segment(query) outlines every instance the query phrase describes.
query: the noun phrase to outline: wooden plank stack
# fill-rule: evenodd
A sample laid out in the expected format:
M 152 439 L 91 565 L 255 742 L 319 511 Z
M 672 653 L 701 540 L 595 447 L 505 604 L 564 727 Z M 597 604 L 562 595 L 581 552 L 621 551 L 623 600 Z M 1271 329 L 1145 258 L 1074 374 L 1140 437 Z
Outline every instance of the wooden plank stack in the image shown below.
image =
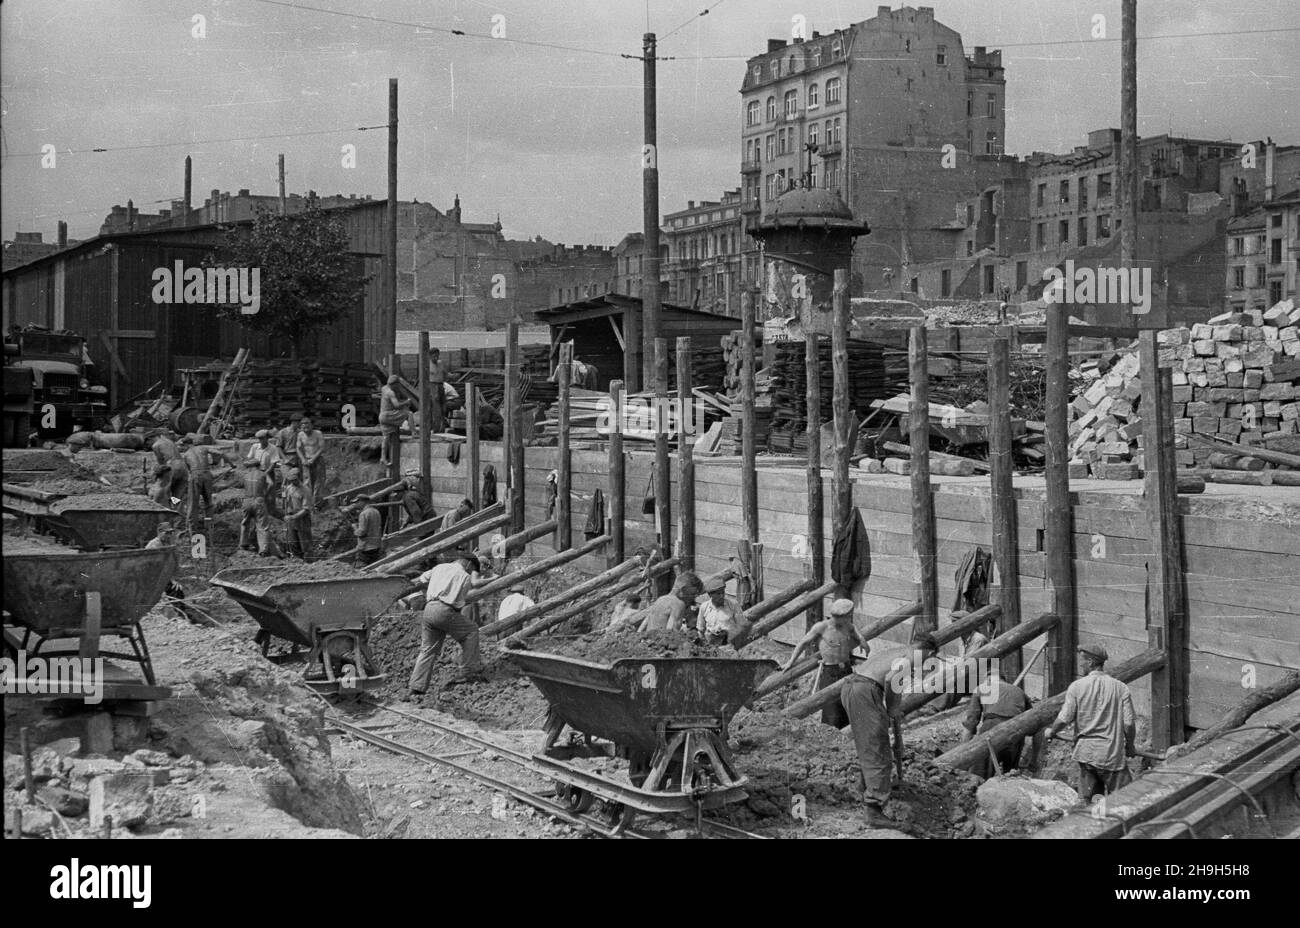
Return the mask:
M 364 427 L 377 425 L 377 402 L 374 397 L 379 387 L 373 366 L 363 362 L 348 362 L 312 359 L 272 359 L 248 361 L 232 393 L 229 421 L 241 433 L 269 427 L 279 427 L 284 420 L 312 416 L 315 425 L 323 431 L 342 431 L 342 407 L 349 403 L 356 408 L 356 425 Z

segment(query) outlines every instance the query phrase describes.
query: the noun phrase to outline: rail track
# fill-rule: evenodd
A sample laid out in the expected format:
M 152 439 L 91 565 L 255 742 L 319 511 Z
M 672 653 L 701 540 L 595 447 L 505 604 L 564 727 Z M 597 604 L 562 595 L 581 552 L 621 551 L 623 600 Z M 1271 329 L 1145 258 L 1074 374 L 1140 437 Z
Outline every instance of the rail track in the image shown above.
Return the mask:
M 445 767 L 573 826 L 607 838 L 653 839 L 662 836 L 630 825 L 636 812 L 619 803 L 616 792 L 593 797 L 600 800 L 599 812 L 590 811 L 594 803 L 575 803 L 559 790 L 552 794 L 531 790 L 460 760 L 463 754 L 440 754 L 400 742 L 389 735 L 359 725 L 334 712 L 326 714 L 326 721 L 340 732 L 395 754 L 406 756 L 428 764 Z M 548 778 L 551 772 L 532 755 L 398 707 L 390 703 L 362 697 L 359 704 L 394 714 L 479 750 L 488 751 L 517 766 L 541 777 Z M 701 835 L 729 839 L 767 839 L 767 837 L 698 815 L 693 824 Z

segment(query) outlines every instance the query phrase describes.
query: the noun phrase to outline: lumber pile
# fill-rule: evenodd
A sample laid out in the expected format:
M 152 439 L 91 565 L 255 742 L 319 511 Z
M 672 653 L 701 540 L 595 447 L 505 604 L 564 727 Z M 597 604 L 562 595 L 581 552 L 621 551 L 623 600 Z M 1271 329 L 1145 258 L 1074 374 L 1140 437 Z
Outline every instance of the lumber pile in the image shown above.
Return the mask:
M 378 407 L 375 395 L 379 385 L 373 365 L 364 362 L 334 361 L 326 359 L 272 359 L 248 361 L 232 390 L 227 420 L 237 430 L 243 432 L 280 425 L 285 420 L 311 416 L 322 431 L 341 431 L 342 406 L 350 404 L 356 408 L 356 425 L 376 426 Z
M 807 454 L 807 446 L 805 345 L 801 343 L 777 343 L 770 373 L 771 420 L 766 448 L 769 452 Z M 849 402 L 851 410 L 865 411 L 874 401 L 897 393 L 902 386 L 886 367 L 883 348 L 877 344 L 860 340 L 848 340 Z M 831 421 L 833 414 L 833 368 L 830 339 L 821 339 L 819 343 L 819 385 L 822 423 Z
M 1300 309 L 1287 299 L 1269 309 L 1223 314 L 1203 323 L 1159 332 L 1160 364 L 1172 367 L 1175 453 L 1179 467 L 1252 472 L 1263 470 L 1270 463 L 1251 456 L 1252 447 L 1284 449 L 1290 439 L 1300 438 Z M 1107 367 L 1097 363 L 1081 369 L 1082 387 L 1071 404 L 1072 420 L 1070 426 L 1071 476 L 1135 480 L 1142 472 L 1141 384 L 1136 350 L 1124 349 Z M 1221 443 L 1234 443 L 1238 448 L 1224 448 Z

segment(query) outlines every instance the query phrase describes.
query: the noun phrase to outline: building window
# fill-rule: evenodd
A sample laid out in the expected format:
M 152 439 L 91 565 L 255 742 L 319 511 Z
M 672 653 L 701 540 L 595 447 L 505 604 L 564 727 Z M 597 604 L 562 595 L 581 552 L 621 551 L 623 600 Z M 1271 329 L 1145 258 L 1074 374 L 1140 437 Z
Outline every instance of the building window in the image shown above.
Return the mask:
M 766 109 L 767 121 L 770 122 L 775 121 L 777 117 L 776 101 L 774 96 L 768 96 L 766 103 Z
M 1044 207 L 1045 203 L 1045 198 L 1047 185 L 1044 182 L 1037 185 L 1037 206 L 1040 208 Z
M 1283 240 L 1279 238 L 1275 238 L 1270 241 L 1270 250 L 1269 263 L 1276 265 L 1282 263 L 1282 248 Z
M 771 134 L 767 134 L 765 143 L 766 145 L 766 160 L 770 162 L 775 159 L 775 135 Z
M 754 65 L 752 69 L 753 79 L 756 81 L 760 81 L 762 78 L 762 70 L 761 65 Z
M 997 155 L 997 133 L 993 129 L 986 132 L 986 155 Z
M 909 77 L 906 80 L 906 92 L 910 93 L 913 89 L 913 78 Z
M 974 92 L 968 92 L 967 95 L 966 110 L 966 114 L 968 117 L 973 116 L 973 106 Z
M 1027 284 L 1027 275 L 1028 261 L 1018 261 L 1016 265 L 1016 291 L 1022 290 Z
M 911 49 L 911 42 L 910 38 L 905 38 L 904 42 L 905 46 L 905 51 L 910 53 Z
M 919 294 L 919 277 L 913 276 L 910 281 L 910 288 L 911 292 L 915 294 Z
M 840 102 L 841 94 L 841 82 L 840 78 L 832 78 L 827 80 L 825 85 L 827 106 L 833 104 Z
M 1059 238 L 1058 243 L 1064 245 L 1069 243 L 1069 220 L 1061 220 L 1059 223 Z
M 1282 228 L 1282 215 L 1278 213 L 1270 216 L 1270 224 L 1272 228 Z
M 1266 245 L 1266 235 L 1258 235 L 1256 238 L 1256 246 L 1254 254 L 1261 254 L 1265 251 Z
M 990 294 L 994 292 L 995 276 L 995 268 L 993 264 L 984 265 L 983 272 L 984 282 L 983 293 Z
M 1069 180 L 1062 180 L 1059 184 L 1059 202 L 1062 204 L 1070 204 Z
M 1275 280 L 1269 283 L 1269 305 L 1272 306 L 1282 301 L 1282 280 Z
M 970 203 L 966 203 L 966 224 L 968 227 L 974 224 L 974 206 Z
M 973 132 L 969 127 L 966 132 L 966 144 L 968 153 L 973 154 Z
M 944 66 L 947 64 L 946 45 L 938 45 L 936 53 L 936 63 L 940 66 Z
M 808 124 L 807 137 L 808 143 L 813 146 L 819 146 L 819 130 L 820 124 L 816 122 L 812 122 Z
M 843 56 L 843 51 L 842 40 L 836 37 L 831 44 L 831 54 L 832 60 L 840 60 Z
M 841 118 L 837 117 L 833 121 L 833 139 L 831 140 L 832 144 L 839 145 L 841 142 Z
M 1233 268 L 1234 278 L 1234 289 L 1240 290 L 1244 288 L 1245 284 L 1245 266 L 1237 266 Z
M 747 103 L 746 114 L 746 124 L 751 127 L 760 123 L 760 113 L 761 109 L 760 104 L 756 99 Z
M 1244 237 L 1235 237 L 1233 240 L 1233 254 L 1236 256 L 1240 256 L 1244 255 Z
M 973 245 L 973 240 L 968 238 L 966 241 L 966 254 L 968 257 L 973 255 L 974 250 Z
M 1097 198 L 1112 196 L 1112 173 L 1106 173 L 1097 176 Z
M 941 297 L 947 297 L 951 295 L 951 271 L 947 269 L 941 270 Z
M 1088 226 L 1086 217 L 1079 217 L 1078 222 L 1078 246 L 1082 247 L 1088 245 Z
M 989 118 L 994 118 L 996 114 L 996 94 L 991 93 L 987 94 L 986 105 L 986 116 Z
M 787 130 L 782 129 L 777 132 L 778 140 L 778 154 L 786 154 L 788 151 L 788 141 Z
M 1262 265 L 1256 266 L 1256 287 L 1262 287 L 1266 286 L 1266 268 Z
M 822 51 L 822 47 L 819 45 L 812 48 L 812 61 L 813 67 L 817 67 L 821 65 Z
M 819 84 L 813 83 L 808 87 L 807 102 L 808 109 L 816 109 L 819 105 Z
M 1086 208 L 1088 204 L 1088 178 L 1085 174 L 1078 179 L 1078 193 L 1079 209 L 1082 210 Z
M 1109 238 L 1111 234 L 1110 229 L 1110 216 L 1106 214 L 1096 216 L 1096 226 L 1097 232 L 1096 234 L 1098 239 Z
M 784 96 L 784 112 L 786 116 L 793 116 L 797 114 L 798 110 L 798 94 L 797 90 L 789 90 Z
M 1036 247 L 1039 251 L 1047 248 L 1046 239 L 1046 224 L 1041 222 L 1036 225 L 1035 240 L 1036 238 Z
M 779 79 L 781 75 L 781 63 L 779 59 L 776 59 L 771 62 L 771 71 L 773 79 Z

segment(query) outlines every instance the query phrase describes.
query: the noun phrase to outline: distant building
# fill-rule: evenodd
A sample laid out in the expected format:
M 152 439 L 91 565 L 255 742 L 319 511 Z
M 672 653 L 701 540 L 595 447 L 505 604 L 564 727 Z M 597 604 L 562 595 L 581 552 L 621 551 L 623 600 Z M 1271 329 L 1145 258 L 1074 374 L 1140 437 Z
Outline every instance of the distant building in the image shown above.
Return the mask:
M 67 222 L 59 221 L 56 242 L 44 242 L 42 232 L 16 232 L 14 240 L 3 243 L 3 271 L 7 271 L 57 252 L 65 248 L 78 244 L 76 240 L 69 240 L 67 236 Z
M 1285 195 L 1262 203 L 1244 215 L 1234 218 L 1228 223 L 1226 238 L 1226 307 L 1232 310 L 1266 309 L 1280 301 L 1297 297 L 1297 277 L 1300 272 L 1300 191 L 1292 191 Z
M 725 192 L 720 201 L 689 201 L 686 209 L 667 214 L 663 219 L 661 238 L 667 249 L 667 260 L 662 264 L 661 275 L 666 284 L 666 299 L 690 308 L 739 317 L 739 296 L 742 284 L 742 250 L 749 239 L 743 229 L 740 213 L 740 189 Z

